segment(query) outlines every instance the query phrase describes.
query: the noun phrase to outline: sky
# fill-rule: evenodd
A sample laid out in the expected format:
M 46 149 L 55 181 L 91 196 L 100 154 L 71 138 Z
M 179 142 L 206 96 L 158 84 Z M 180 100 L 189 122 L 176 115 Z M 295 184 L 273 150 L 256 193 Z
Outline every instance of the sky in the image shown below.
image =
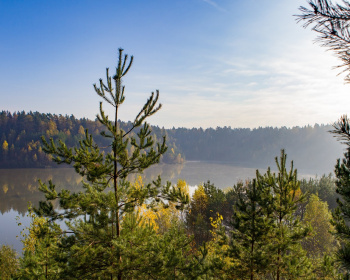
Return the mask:
M 286 127 L 333 123 L 350 110 L 350 85 L 344 83 L 344 75 L 338 75 L 340 70 L 332 68 L 340 63 L 334 55 L 314 42 L 317 34 L 297 23 L 294 15 L 299 14 L 298 7 L 308 5 L 305 0 L 114 0 L 0 0 L 0 110 L 51 113 L 94 119 L 99 110 L 100 99 L 94 91 L 93 84 L 104 78 L 106 66 L 113 73 L 117 64 L 118 48 L 123 48 L 125 53 L 134 56 L 134 62 L 124 81 L 126 99 L 120 110 L 120 120 L 132 121 L 152 92 L 159 90 L 162 109 L 148 120 L 151 124 L 167 128 L 176 127 L 220 127 L 229 126 L 233 128 Z M 104 104 L 106 111 L 111 113 L 113 109 Z

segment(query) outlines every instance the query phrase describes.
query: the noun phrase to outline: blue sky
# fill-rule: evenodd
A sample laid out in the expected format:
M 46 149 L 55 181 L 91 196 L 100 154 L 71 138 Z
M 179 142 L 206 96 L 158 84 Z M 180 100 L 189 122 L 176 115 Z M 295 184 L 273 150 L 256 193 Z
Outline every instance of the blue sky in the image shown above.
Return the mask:
M 344 84 L 343 76 L 336 76 L 340 72 L 331 68 L 339 63 L 332 53 L 313 43 L 316 35 L 295 22 L 294 14 L 298 14 L 298 6 L 307 5 L 306 0 L 146 0 L 141 1 L 95 0 L 55 0 L 0 0 L 0 110 L 19 111 L 34 111 L 73 115 L 93 119 L 98 111 L 99 98 L 94 92 L 92 85 L 105 76 L 105 67 L 116 67 L 118 47 L 122 47 L 128 55 L 134 55 L 134 64 L 124 81 L 126 88 L 126 100 L 119 116 L 123 120 L 132 120 L 151 92 L 159 89 L 163 109 L 149 120 L 151 124 L 167 127 L 206 127 L 229 126 L 233 127 L 298 126 L 319 123 L 331 123 L 349 111 L 350 97 L 350 85 Z

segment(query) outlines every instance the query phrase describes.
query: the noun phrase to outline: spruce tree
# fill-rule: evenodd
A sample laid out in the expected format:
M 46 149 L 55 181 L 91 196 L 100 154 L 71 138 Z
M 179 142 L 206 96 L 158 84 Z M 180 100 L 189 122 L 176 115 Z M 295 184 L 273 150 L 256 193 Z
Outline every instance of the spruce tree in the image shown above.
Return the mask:
M 78 147 L 69 147 L 61 141 L 57 143 L 51 138 L 49 142 L 43 137 L 44 151 L 50 155 L 56 163 L 72 165 L 77 173 L 84 177 L 82 191 L 73 193 L 65 189 L 58 190 L 53 182 L 40 183 L 40 189 L 45 195 L 46 201 L 40 202 L 39 208 L 35 210 L 38 215 L 47 218 L 56 232 L 58 248 L 54 258 L 60 265 L 58 279 L 121 279 L 125 278 L 146 279 L 161 278 L 152 273 L 162 272 L 164 275 L 167 268 L 173 270 L 182 262 L 184 271 L 192 264 L 189 260 L 177 263 L 165 263 L 167 251 L 165 246 L 159 249 L 157 238 L 169 238 L 171 234 L 173 250 L 185 250 L 191 241 L 173 230 L 165 237 L 157 235 L 154 229 L 141 219 L 140 206 L 145 204 L 150 208 L 155 208 L 160 204 L 165 207 L 170 201 L 176 204 L 176 208 L 182 208 L 189 200 L 179 187 L 172 186 L 169 182 L 163 185 L 159 176 L 155 182 L 140 186 L 128 181 L 127 176 L 132 173 L 138 173 L 152 165 L 158 163 L 160 158 L 166 151 L 165 136 L 161 143 L 154 143 L 149 125 L 145 121 L 162 107 L 158 104 L 159 92 L 153 93 L 135 118 L 130 129 L 126 132 L 118 125 L 119 109 L 125 99 L 122 79 L 128 72 L 134 59 L 122 54 L 123 50 L 119 48 L 119 57 L 115 75 L 110 76 L 108 67 L 106 71 L 106 82 L 100 79 L 98 85 L 94 85 L 95 91 L 106 103 L 114 108 L 113 120 L 109 119 L 100 101 L 100 113 L 96 116 L 105 129 L 101 135 L 110 141 L 110 149 L 96 145 L 91 134 L 87 130 Z M 57 229 L 56 220 L 66 221 L 67 230 Z M 60 208 L 56 209 L 52 203 L 57 200 Z M 133 152 L 128 155 L 128 148 L 131 144 Z

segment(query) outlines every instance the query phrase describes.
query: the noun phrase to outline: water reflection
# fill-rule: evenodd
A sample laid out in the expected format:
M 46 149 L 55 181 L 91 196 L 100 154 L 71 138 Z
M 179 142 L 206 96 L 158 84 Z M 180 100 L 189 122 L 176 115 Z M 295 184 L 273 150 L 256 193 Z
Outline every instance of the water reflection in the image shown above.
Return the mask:
M 82 178 L 75 173 L 73 169 L 63 168 L 65 169 L 14 169 L 0 170 L 0 213 L 2 214 L 7 212 L 12 209 L 17 211 L 22 217 L 27 211 L 29 201 L 34 205 L 38 205 L 39 201 L 44 199 L 43 194 L 38 189 L 38 180 L 40 179 L 44 182 L 51 180 L 59 187 L 65 187 L 71 190 L 80 188 L 80 185 Z
M 40 200 L 44 200 L 44 196 L 38 189 L 39 184 L 37 180 L 41 179 L 44 183 L 52 180 L 58 189 L 63 188 L 63 187 L 72 191 L 77 191 L 81 190 L 82 182 L 81 184 L 83 178 L 71 168 L 64 168 L 60 169 L 12 169 L 0 170 L 0 213 L 3 214 L 11 210 L 11 209 L 16 211 L 23 217 L 27 211 L 29 201 L 35 206 L 38 205 Z M 146 181 L 155 180 L 159 174 L 160 175 L 175 183 L 184 165 L 164 165 L 166 166 L 149 169 L 142 175 Z M 134 181 L 139 174 L 133 174 L 127 179 Z
M 44 196 L 38 189 L 38 178 L 45 182 L 51 180 L 59 188 L 63 187 L 72 191 L 81 191 L 82 177 L 75 173 L 74 169 L 66 168 L 60 169 L 20 169 L 0 170 L 0 244 L 8 244 L 13 245 L 16 250 L 20 251 L 22 247 L 21 243 L 16 237 L 20 232 L 21 228 L 17 226 L 16 220 L 16 216 L 20 216 L 21 223 L 25 226 L 29 226 L 30 220 L 25 216 L 27 211 L 28 203 L 31 202 L 34 206 L 38 204 L 40 200 L 44 200 Z M 223 189 L 231 187 L 239 181 L 255 178 L 256 168 L 245 168 L 234 166 L 230 164 L 202 162 L 185 162 L 187 163 L 176 165 L 160 165 L 154 166 L 146 170 L 142 175 L 144 182 L 149 182 L 156 179 L 159 174 L 164 182 L 168 180 L 175 184 L 180 179 L 184 180 L 191 186 L 195 186 L 200 184 L 209 180 L 218 187 Z M 131 174 L 128 179 L 133 182 L 139 174 Z M 260 172 L 265 173 L 266 169 Z M 309 175 L 299 176 L 306 177 Z
M 34 205 L 38 205 L 39 201 L 44 199 L 43 195 L 38 189 L 38 180 L 40 179 L 44 182 L 53 181 L 57 188 L 63 187 L 72 191 L 77 191 L 81 190 L 82 177 L 75 173 L 74 169 L 68 168 L 60 169 L 16 169 L 0 170 L 0 213 L 4 214 L 12 209 L 18 212 L 22 216 L 26 214 L 29 201 Z M 218 187 L 225 188 L 232 186 L 239 180 L 243 180 L 254 177 L 255 173 L 255 169 L 251 168 L 243 168 L 225 164 L 200 162 L 186 162 L 185 164 L 171 165 L 166 164 L 154 166 L 146 170 L 142 176 L 145 182 L 150 182 L 156 179 L 160 175 L 163 181 L 170 181 L 175 184 L 179 179 L 184 179 L 189 185 L 194 186 L 209 180 Z M 132 174 L 127 178 L 133 182 L 139 174 Z

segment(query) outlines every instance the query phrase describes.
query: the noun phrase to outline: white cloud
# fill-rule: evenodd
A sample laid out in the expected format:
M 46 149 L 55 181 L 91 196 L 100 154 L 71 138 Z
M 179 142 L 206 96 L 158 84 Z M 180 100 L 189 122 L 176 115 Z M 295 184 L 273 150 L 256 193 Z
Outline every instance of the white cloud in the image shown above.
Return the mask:
M 344 85 L 343 77 L 337 76 L 336 70 L 332 70 L 332 66 L 336 65 L 337 60 L 330 55 L 310 44 L 306 44 L 299 49 L 288 49 L 264 60 L 259 60 L 239 58 L 232 58 L 222 65 L 203 75 L 196 73 L 189 77 L 180 77 L 181 83 L 177 83 L 173 80 L 163 80 L 166 94 L 162 97 L 165 105 L 164 109 L 154 120 L 162 126 L 210 127 L 223 126 L 239 127 L 278 126 L 300 126 L 317 123 L 330 123 L 336 121 L 340 116 L 348 111 L 350 102 L 350 85 Z

